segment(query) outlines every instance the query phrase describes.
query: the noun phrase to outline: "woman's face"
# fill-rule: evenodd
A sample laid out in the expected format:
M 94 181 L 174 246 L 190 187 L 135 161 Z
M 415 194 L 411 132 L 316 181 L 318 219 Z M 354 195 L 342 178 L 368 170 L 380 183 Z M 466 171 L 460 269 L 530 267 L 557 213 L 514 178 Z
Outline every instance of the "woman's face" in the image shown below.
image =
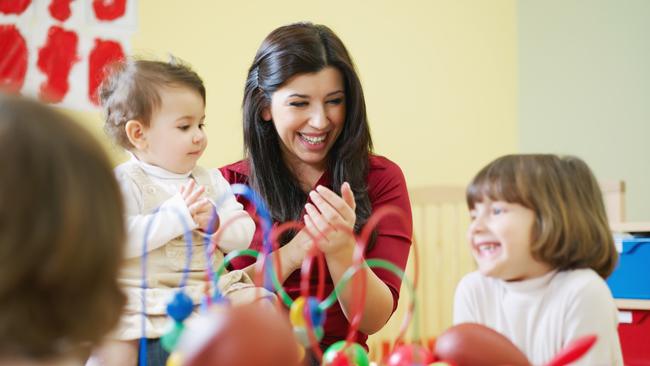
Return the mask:
M 321 172 L 325 170 L 327 155 L 342 130 L 346 114 L 344 81 L 341 72 L 333 67 L 326 67 L 316 73 L 300 74 L 291 78 L 271 95 L 271 105 L 262 112 L 262 116 L 265 121 L 273 121 L 281 142 L 281 149 L 285 163 L 295 172 L 307 169 Z

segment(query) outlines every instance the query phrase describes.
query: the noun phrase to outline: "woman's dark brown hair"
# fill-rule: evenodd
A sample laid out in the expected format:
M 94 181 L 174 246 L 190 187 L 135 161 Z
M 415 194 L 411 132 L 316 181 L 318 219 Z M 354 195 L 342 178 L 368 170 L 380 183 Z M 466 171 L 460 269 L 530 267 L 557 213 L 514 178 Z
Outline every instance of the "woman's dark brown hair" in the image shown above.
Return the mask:
M 0 212 L 0 355 L 36 358 L 53 357 L 69 351 L 81 343 L 90 344 L 96 342 L 117 323 L 125 298 L 117 284 L 118 269 L 121 262 L 125 234 L 122 200 L 109 160 L 97 141 L 84 129 L 59 112 L 33 101 L 0 95 Z
M 335 67 L 344 78 L 346 114 L 343 130 L 327 156 L 334 191 L 340 193 L 340 186 L 346 181 L 350 183 L 357 202 L 355 231 L 359 231 L 370 215 L 372 210 L 365 181 L 369 168 L 369 154 L 373 150 L 362 87 L 351 58 L 343 43 L 332 30 L 325 26 L 308 23 L 295 23 L 275 29 L 265 39 L 259 49 L 249 70 L 244 92 L 243 107 L 243 123 L 245 152 L 250 165 L 250 184 L 265 200 L 275 222 L 299 221 L 307 196 L 300 186 L 297 179 L 281 158 L 280 141 L 273 123 L 265 122 L 261 116 L 263 109 L 270 105 L 272 94 L 294 76 L 317 72 L 326 67 Z
M 505 155 L 490 163 L 479 172 L 467 188 L 467 201 L 469 208 L 473 209 L 475 204 L 486 198 L 520 204 L 534 211 L 536 219 L 533 229 L 533 241 L 531 248 L 533 257 L 560 270 L 580 268 L 591 268 L 604 278 L 610 275 L 615 267 L 618 256 L 608 222 L 600 188 L 593 174 L 585 162 L 574 156 L 561 157 L 550 154 Z

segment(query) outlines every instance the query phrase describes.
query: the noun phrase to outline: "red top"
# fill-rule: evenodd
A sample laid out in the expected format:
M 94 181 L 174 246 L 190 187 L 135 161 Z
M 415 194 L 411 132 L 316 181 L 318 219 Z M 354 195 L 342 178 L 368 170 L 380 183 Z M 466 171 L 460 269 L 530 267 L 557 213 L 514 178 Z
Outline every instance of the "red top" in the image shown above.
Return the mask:
M 368 187 L 368 192 L 373 212 L 383 206 L 391 205 L 400 208 L 406 214 L 409 225 L 405 227 L 399 219 L 389 216 L 380 221 L 376 228 L 377 238 L 374 247 L 366 253 L 366 259 L 375 258 L 389 261 L 404 270 L 406 265 L 411 243 L 412 233 L 412 223 L 411 208 L 404 176 L 399 166 L 384 157 L 371 155 L 369 173 L 366 180 Z M 326 347 L 339 340 L 345 339 L 347 335 L 349 324 L 337 301 L 328 309 L 324 329 L 324 337 L 321 342 L 322 346 Z M 219 169 L 228 182 L 232 184 L 239 183 L 248 184 L 249 166 L 247 161 L 243 160 Z M 373 268 L 374 273 L 389 287 L 393 297 L 393 312 L 397 305 L 401 280 L 391 272 L 380 268 Z M 290 275 L 284 283 L 284 287 L 288 294 L 294 299 L 300 296 L 300 271 L 297 270 Z M 262 241 L 261 228 L 258 226 L 250 248 L 258 251 L 262 250 Z M 249 257 L 232 260 L 232 266 L 237 269 L 243 268 L 253 263 L 253 259 Z M 311 283 L 315 294 L 318 281 L 317 260 L 312 265 Z M 325 291 L 325 296 L 329 295 L 334 287 L 329 273 L 326 268 Z M 329 170 L 319 180 L 316 185 L 321 185 L 331 188 Z M 367 348 L 366 343 L 367 335 L 357 331 L 357 342 Z M 244 205 L 247 211 L 254 212 L 252 205 L 244 198 L 238 197 L 239 201 Z M 279 223 L 273 222 L 274 228 Z

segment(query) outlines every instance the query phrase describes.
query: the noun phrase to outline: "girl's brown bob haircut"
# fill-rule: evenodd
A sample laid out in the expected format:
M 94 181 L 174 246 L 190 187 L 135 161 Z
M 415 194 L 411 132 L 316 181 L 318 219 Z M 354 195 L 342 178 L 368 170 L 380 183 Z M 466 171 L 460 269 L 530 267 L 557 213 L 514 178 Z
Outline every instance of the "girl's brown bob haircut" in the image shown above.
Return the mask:
M 88 346 L 97 342 L 117 323 L 125 298 L 117 282 L 125 235 L 121 194 L 108 158 L 97 140 L 86 130 L 58 111 L 34 101 L 0 95 L 0 189 L 0 356 L 39 359 L 67 356 L 77 351 L 80 345 Z
M 559 156 L 551 154 L 519 154 L 500 157 L 487 165 L 475 176 L 467 189 L 466 196 L 468 207 L 472 210 L 476 203 L 487 198 L 494 201 L 503 201 L 520 204 L 534 211 L 536 219 L 533 227 L 531 251 L 534 258 L 546 263 L 559 270 L 583 268 L 591 268 L 604 278 L 610 275 L 616 264 L 618 256 L 608 222 L 600 188 L 591 170 L 582 159 L 572 156 Z

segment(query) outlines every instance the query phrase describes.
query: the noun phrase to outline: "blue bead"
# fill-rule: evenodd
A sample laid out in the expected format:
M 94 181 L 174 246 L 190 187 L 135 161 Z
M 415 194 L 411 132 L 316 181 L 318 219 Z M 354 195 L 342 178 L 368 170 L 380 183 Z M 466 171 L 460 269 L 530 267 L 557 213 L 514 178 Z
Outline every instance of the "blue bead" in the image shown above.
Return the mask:
M 177 322 L 182 322 L 192 313 L 194 305 L 191 299 L 182 291 L 178 291 L 174 296 L 172 300 L 167 306 L 167 314 Z
M 309 313 L 311 317 L 312 323 L 314 328 L 321 327 L 325 321 L 326 315 L 320 308 L 318 299 L 310 296 L 307 301 L 307 305 L 309 309 Z

